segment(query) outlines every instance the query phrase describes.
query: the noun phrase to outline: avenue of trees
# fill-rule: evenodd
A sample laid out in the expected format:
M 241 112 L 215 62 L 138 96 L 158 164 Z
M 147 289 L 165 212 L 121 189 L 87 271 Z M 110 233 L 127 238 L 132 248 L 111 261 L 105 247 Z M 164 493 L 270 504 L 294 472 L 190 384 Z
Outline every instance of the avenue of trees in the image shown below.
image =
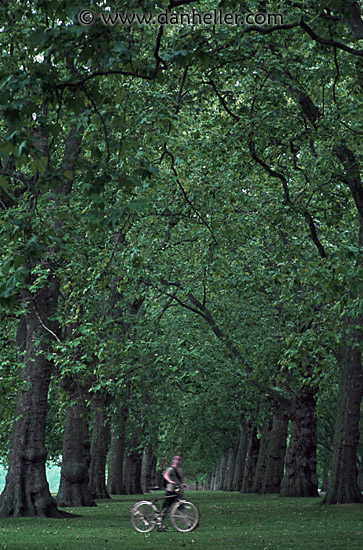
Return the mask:
M 1 21 L 0 140 L 0 455 L 9 472 L 0 499 L 0 517 L 42 516 L 62 517 L 67 507 L 96 505 L 95 500 L 115 494 L 137 494 L 157 482 L 163 462 L 176 452 L 183 455 L 188 476 L 207 488 L 300 497 L 318 495 L 318 486 L 326 491 L 323 504 L 363 502 L 363 443 L 359 441 L 363 387 L 363 183 L 362 179 L 363 93 L 363 1 L 222 1 L 217 7 L 225 12 L 279 14 L 273 25 L 106 24 L 97 16 L 93 25 L 81 25 L 77 17 L 84 4 L 76 0 L 3 0 L 0 6 Z M 217 6 L 209 0 L 90 2 L 92 13 L 171 13 L 212 12 Z M 46 460 L 62 458 L 60 487 L 55 499 L 50 493 L 45 472 Z

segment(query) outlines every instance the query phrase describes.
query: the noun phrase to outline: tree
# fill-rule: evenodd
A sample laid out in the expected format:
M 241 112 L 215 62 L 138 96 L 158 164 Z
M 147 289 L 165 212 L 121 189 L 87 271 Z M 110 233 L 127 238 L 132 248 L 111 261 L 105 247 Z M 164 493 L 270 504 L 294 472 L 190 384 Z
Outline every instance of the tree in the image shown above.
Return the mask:
M 61 283 L 61 271 L 67 260 L 67 250 L 62 239 L 63 217 L 72 202 L 76 168 L 80 162 L 82 138 L 88 143 L 90 155 L 85 153 L 82 158 L 86 178 L 78 181 L 78 185 L 89 191 L 86 216 L 96 227 L 102 223 L 104 205 L 101 194 L 113 168 L 116 172 L 117 156 L 111 157 L 111 147 L 106 122 L 95 102 L 99 96 L 97 80 L 102 75 L 136 76 L 147 81 L 156 77 L 161 61 L 159 52 L 162 29 L 155 35 L 154 30 L 144 31 L 150 41 L 139 54 L 145 68 L 145 73 L 133 70 L 128 54 L 119 64 L 118 70 L 111 70 L 110 36 L 106 29 L 92 31 L 72 22 L 77 7 L 65 2 L 59 11 L 40 3 L 35 8 L 6 2 L 1 9 L 7 24 L 3 34 L 5 40 L 3 69 L 4 85 L 1 90 L 2 126 L 1 204 L 4 227 L 2 231 L 9 247 L 1 253 L 7 269 L 0 296 L 3 307 L 21 309 L 26 329 L 25 365 L 22 376 L 27 389 L 19 394 L 10 448 L 7 482 L 0 503 L 0 516 L 44 515 L 61 516 L 51 496 L 45 476 L 45 425 L 48 389 L 53 368 L 51 360 L 53 342 L 58 340 L 55 319 Z M 96 121 L 95 126 L 103 129 L 105 161 L 100 163 L 100 149 L 93 133 L 84 134 L 90 118 Z M 116 223 L 123 215 L 125 210 L 115 207 L 109 223 Z M 115 37 L 111 42 L 116 54 L 122 44 L 131 45 L 128 36 L 123 43 Z M 119 90 L 110 87 L 113 104 Z M 66 24 L 56 29 L 56 23 L 61 17 Z M 90 35 L 95 38 L 90 60 Z M 152 54 L 150 64 L 147 60 L 150 42 Z M 63 148 L 63 158 L 58 157 Z
M 1 301 L 12 329 L 19 322 L 18 339 L 24 349 L 24 371 L 12 437 L 7 487 L 0 501 L 1 515 L 58 514 L 45 480 L 45 422 L 49 384 L 55 369 L 75 387 L 93 376 L 91 392 L 111 404 L 111 419 L 132 402 L 118 435 L 113 431 L 113 450 L 130 455 L 126 462 L 139 478 L 142 450 L 165 452 L 178 445 L 190 456 L 194 469 L 211 468 L 225 455 L 226 486 L 240 487 L 245 438 L 238 453 L 239 425 L 251 421 L 259 428 L 261 419 L 250 414 L 250 403 L 274 402 L 284 427 L 278 453 L 271 451 L 278 441 L 269 435 L 270 452 L 266 455 L 267 432 L 261 441 L 255 488 L 278 490 L 283 470 L 281 466 L 288 418 L 291 434 L 281 495 L 316 495 L 316 404 L 327 378 L 341 369 L 330 487 L 325 503 L 362 501 L 357 482 L 357 457 L 363 378 L 361 362 L 361 252 L 362 188 L 360 165 L 361 52 L 356 46 L 363 28 L 359 2 L 323 3 L 317 7 L 304 2 L 284 7 L 273 1 L 247 6 L 282 13 L 286 19 L 275 26 L 123 27 L 120 34 L 105 25 L 84 26 L 74 23 L 78 7 L 65 1 L 57 12 L 43 3 L 30 7 L 7 2 L 2 8 L 7 25 L 2 32 L 7 53 L 2 62 L 4 81 L 0 91 L 1 121 Z M 188 419 L 182 426 L 170 418 L 169 387 L 177 387 L 177 419 Z M 34 459 L 22 496 L 16 504 L 15 492 L 31 455 Z M 79 335 L 73 342 L 65 337 L 71 323 L 78 323 Z M 40 433 L 26 420 L 32 416 L 32 404 L 36 404 Z M 277 475 L 265 475 L 273 470 L 264 457 L 279 457 Z M 152 416 L 145 412 L 161 395 L 164 400 Z M 182 10 L 193 2 L 171 1 L 169 8 Z M 132 306 L 141 302 L 143 314 L 132 315 Z M 195 431 L 199 436 L 194 448 L 187 442 Z M 37 485 L 35 502 L 31 502 L 32 485 Z M 20 437 L 30 445 L 18 449 Z M 132 426 L 140 435 L 133 439 Z M 156 386 L 147 387 L 145 377 Z
M 349 247 L 358 257 L 360 244 L 350 231 L 345 233 L 348 221 L 357 217 L 350 206 L 343 217 L 338 207 L 341 201 L 354 202 L 360 216 L 361 194 L 360 167 L 354 150 L 358 150 L 359 132 L 355 126 L 357 118 L 350 91 L 350 83 L 355 82 L 356 100 L 360 102 L 359 92 L 361 87 L 359 69 L 361 52 L 348 44 L 358 38 L 357 30 L 362 24 L 358 4 L 345 3 L 331 9 L 328 5 L 318 14 L 319 28 L 314 18 L 317 14 L 313 7 L 299 13 L 304 6 L 296 6 L 292 12 L 296 19 L 293 23 L 270 29 L 251 27 L 239 33 L 239 48 L 227 47 L 217 51 L 218 63 L 204 72 L 206 76 L 203 83 L 211 87 L 221 106 L 231 120 L 229 135 L 236 139 L 242 152 L 234 159 L 246 162 L 248 152 L 255 165 L 259 177 L 281 183 L 283 205 L 290 211 L 288 215 L 310 239 L 322 261 L 320 271 L 325 273 L 327 284 L 315 287 L 319 302 L 329 309 L 338 301 L 345 310 L 348 319 L 345 325 L 340 325 L 341 338 L 338 344 L 346 350 L 340 357 L 342 376 L 340 386 L 342 392 L 337 420 L 337 433 L 333 463 L 333 478 L 326 502 L 362 501 L 357 485 L 356 455 L 358 442 L 359 409 L 362 393 L 362 371 L 360 361 L 360 330 L 354 319 L 359 317 L 358 296 L 355 289 L 360 287 L 359 260 L 345 255 Z M 344 291 L 337 288 L 335 277 L 340 266 L 348 264 L 352 283 L 349 299 L 345 301 Z M 316 310 L 310 328 L 317 329 L 320 306 Z M 247 71 L 242 82 L 237 78 L 241 64 Z M 337 85 L 344 77 L 347 81 L 338 95 Z M 327 172 L 334 183 L 328 187 L 324 186 Z M 348 474 L 349 480 L 338 473 L 341 465 Z M 350 452 L 344 453 L 343 442 L 348 439 Z M 345 239 L 341 245 L 333 238 L 343 234 Z M 304 64 L 295 52 L 301 52 L 304 46 Z M 353 411 L 354 422 L 348 419 L 347 411 Z M 301 66 L 310 68 L 309 74 L 301 71 Z M 229 32 L 234 38 L 238 32 L 233 29 Z M 324 105 L 320 92 L 323 85 Z M 268 7 L 278 7 L 272 1 Z M 310 57 L 306 59 L 306 51 L 310 51 Z M 233 146 L 228 154 L 233 157 Z M 240 47 L 242 42 L 244 47 L 242 55 Z M 358 220 L 356 233 L 360 232 Z M 219 126 L 225 128 L 224 120 Z M 331 26 L 334 17 L 337 23 Z

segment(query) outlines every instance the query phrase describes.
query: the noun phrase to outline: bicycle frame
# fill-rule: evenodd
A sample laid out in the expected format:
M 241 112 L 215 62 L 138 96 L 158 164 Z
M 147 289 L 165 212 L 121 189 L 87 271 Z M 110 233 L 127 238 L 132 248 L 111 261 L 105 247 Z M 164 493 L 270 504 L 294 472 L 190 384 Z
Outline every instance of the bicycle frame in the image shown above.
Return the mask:
M 154 496 L 153 499 L 151 501 L 158 509 L 157 503 L 158 501 L 167 499 L 171 498 L 175 498 L 175 495 L 165 495 L 160 497 Z M 178 496 L 178 499 L 176 499 L 176 502 L 184 497 L 184 491 L 182 487 L 177 487 L 175 492 Z M 153 489 L 156 490 L 156 488 L 149 488 L 149 489 L 153 494 Z
M 160 509 L 158 505 L 158 501 L 174 497 L 175 501 L 171 506 L 170 511 L 170 518 L 172 525 L 177 531 L 186 532 L 195 529 L 199 522 L 199 512 L 197 507 L 192 503 L 184 499 L 184 493 L 181 487 L 176 491 L 177 497 L 175 500 L 175 495 L 154 496 L 152 500 L 139 501 L 134 504 L 131 510 L 131 521 L 134 528 L 140 532 L 150 532 L 158 525 L 162 524 L 163 520 Z M 156 490 L 156 488 L 150 488 L 151 491 Z M 185 513 L 187 509 L 191 514 Z

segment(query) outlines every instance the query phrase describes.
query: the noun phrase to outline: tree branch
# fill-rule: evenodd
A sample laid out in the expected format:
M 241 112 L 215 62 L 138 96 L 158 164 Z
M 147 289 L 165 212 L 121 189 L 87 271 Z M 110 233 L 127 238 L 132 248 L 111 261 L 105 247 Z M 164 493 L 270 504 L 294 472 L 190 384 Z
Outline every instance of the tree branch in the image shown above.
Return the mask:
M 94 100 L 90 95 L 85 85 L 83 85 L 82 88 L 89 101 L 90 101 L 94 109 L 100 120 L 103 127 L 105 139 L 106 148 L 107 152 L 106 163 L 109 163 L 110 157 L 110 151 L 108 135 L 107 128 L 106 124 Z
M 212 86 L 222 105 L 225 110 L 235 121 L 239 121 L 240 117 L 236 115 L 231 111 L 227 105 L 225 100 L 218 90 L 216 85 L 214 81 L 210 78 L 208 82 L 206 83 Z
M 335 47 L 342 50 L 352 54 L 353 55 L 361 57 L 363 56 L 363 50 L 358 50 L 345 45 L 345 44 L 338 42 L 334 40 L 328 40 L 323 38 L 319 36 L 305 23 L 302 20 L 299 24 L 301 28 L 315 40 L 315 41 L 328 46 Z
M 348 185 L 356 205 L 361 218 L 363 221 L 363 188 L 358 163 L 354 154 L 347 146 L 344 142 L 333 147 L 333 150 L 345 169 L 346 173 L 346 177 L 343 181 Z
M 175 293 L 171 294 L 166 292 L 166 295 L 173 299 L 182 307 L 202 317 L 207 323 L 215 335 L 227 348 L 231 356 L 236 359 L 243 368 L 248 374 L 252 374 L 252 369 L 243 359 L 241 354 L 231 341 L 226 334 L 224 334 L 217 324 L 208 308 L 195 297 L 192 292 L 189 292 L 187 296 L 189 301 L 192 303 L 192 306 L 178 298 Z M 253 377 L 251 381 L 255 387 L 264 393 L 268 393 L 271 398 L 287 408 L 290 408 L 291 404 L 291 400 L 273 388 L 267 388 L 260 384 L 260 382 Z M 162 284 L 170 286 L 182 287 L 181 283 L 171 283 L 164 279 L 160 279 Z
M 165 155 L 169 156 L 171 160 L 171 168 L 175 176 L 178 185 L 183 194 L 184 198 L 187 203 L 192 209 L 196 215 L 201 221 L 205 225 L 212 236 L 215 243 L 217 240 L 212 229 L 211 229 L 209 225 L 203 217 L 194 206 L 190 200 L 184 188 L 179 179 L 179 177 L 175 167 L 175 159 L 173 154 L 169 151 L 168 151 L 166 143 L 164 145 L 164 151 L 160 160 L 161 162 Z
M 66 88 L 71 88 L 80 87 L 90 80 L 101 76 L 118 75 L 132 77 L 150 81 L 154 79 L 158 72 L 160 66 L 163 61 L 159 54 L 164 27 L 160 25 L 156 41 L 155 47 L 153 55 L 156 61 L 155 66 L 151 73 L 141 73 L 133 71 L 115 70 L 100 71 L 96 71 L 83 77 L 79 80 L 74 82 L 64 82 L 56 85 L 55 88 L 62 91 Z
M 285 197 L 284 204 L 294 209 L 299 211 L 295 206 L 291 200 L 289 195 L 289 191 L 288 184 L 286 177 L 282 174 L 274 170 L 266 163 L 260 158 L 256 152 L 253 136 L 251 136 L 249 146 L 252 158 L 266 170 L 268 174 L 275 178 L 279 178 L 282 183 L 284 190 Z M 302 212 L 305 218 L 308 222 L 310 232 L 310 236 L 317 248 L 321 257 L 326 259 L 327 255 L 323 246 L 318 237 L 318 236 L 314 220 L 308 210 L 305 208 Z

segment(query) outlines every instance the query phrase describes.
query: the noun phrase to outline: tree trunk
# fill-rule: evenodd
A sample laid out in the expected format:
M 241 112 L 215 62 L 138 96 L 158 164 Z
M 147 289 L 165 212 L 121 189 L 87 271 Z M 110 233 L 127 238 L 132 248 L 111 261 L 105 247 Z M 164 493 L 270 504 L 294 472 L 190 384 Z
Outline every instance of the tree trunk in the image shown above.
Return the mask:
M 331 469 L 328 491 L 324 499 L 323 504 L 334 504 L 363 503 L 363 498 L 358 483 L 357 453 L 360 435 L 359 430 L 360 410 L 363 393 L 363 373 L 361 356 L 362 334 L 363 320 L 361 316 L 357 319 L 347 320 L 346 325 L 346 341 L 342 349 L 340 360 L 340 380 Z M 363 187 L 360 174 L 361 167 L 354 154 L 345 143 L 341 142 L 333 147 L 334 152 L 344 167 L 345 175 L 342 179 L 349 188 L 360 216 L 360 222 L 358 240 L 360 254 L 355 269 L 361 269 L 362 265 L 361 253 L 363 249 Z M 359 291 L 353 292 L 353 297 L 361 299 L 361 289 L 356 289 Z M 358 332 L 352 327 L 359 324 Z
M 321 488 L 321 492 L 325 492 L 324 493 L 328 491 L 329 483 L 329 467 L 328 463 L 324 458 L 323 466 L 322 483 Z
M 290 426 L 291 432 L 291 436 L 285 460 L 285 474 L 281 483 L 280 496 L 287 497 L 318 497 L 318 482 L 316 470 L 317 425 L 316 412 L 316 391 L 305 385 L 298 393 L 294 400 L 293 409 L 293 413 Z
M 357 451 L 359 442 L 359 429 L 360 411 L 363 389 L 363 375 L 361 359 L 361 354 L 356 347 L 352 348 L 346 346 L 342 353 L 339 391 L 331 470 L 328 491 L 322 504 L 338 504 L 359 503 L 363 502 L 363 497 L 358 485 Z
M 151 486 L 156 486 L 160 487 L 159 479 L 158 475 L 157 464 L 157 459 L 155 455 L 154 454 L 153 459 L 151 474 Z
M 126 488 L 124 482 L 124 468 L 125 446 L 126 411 L 122 411 L 120 417 L 121 415 L 121 420 L 112 426 L 111 440 L 109 456 L 108 469 L 107 489 L 110 494 L 115 494 L 117 495 L 126 494 Z
M 36 295 L 28 296 L 28 310 L 25 316 L 26 339 L 25 346 L 25 365 L 22 372 L 24 385 L 18 396 L 14 422 L 11 436 L 9 458 L 9 464 L 5 488 L 0 497 L 0 517 L 22 517 L 27 516 L 60 517 L 68 515 L 58 510 L 55 502 L 50 493 L 46 475 L 45 465 L 47 454 L 45 444 L 45 435 L 48 392 L 52 370 L 52 365 L 47 358 L 47 354 L 50 349 L 50 342 L 53 338 L 52 334 L 55 328 L 50 319 L 54 316 L 56 310 L 59 288 L 58 280 L 50 278 L 46 287 L 40 290 Z
M 63 443 L 61 476 L 60 485 L 57 497 L 57 504 L 61 507 L 87 507 L 96 505 L 90 490 L 89 485 L 90 445 L 87 416 L 88 416 L 85 400 L 83 400 L 70 406 L 67 410 Z
M 213 490 L 217 491 L 216 490 L 218 489 L 218 483 L 220 470 L 220 466 L 218 464 L 215 469 L 213 475 Z
M 153 477 L 153 482 L 152 484 L 158 487 L 162 487 L 161 486 L 163 475 L 163 470 L 157 470 L 155 464 L 155 471 L 154 469 L 155 477 Z
M 91 448 L 91 460 L 89 472 L 90 482 L 90 490 L 94 499 L 109 499 L 110 497 L 107 491 L 105 480 L 105 474 L 106 464 L 109 442 L 109 424 L 107 414 L 107 405 L 108 397 L 102 394 L 96 394 L 93 401 L 94 405 L 94 409 L 93 432 Z
M 358 486 L 361 492 L 362 490 L 363 492 L 363 465 L 361 461 L 359 464 L 358 482 Z
M 246 422 L 240 422 L 240 436 L 238 449 L 236 458 L 234 476 L 233 478 L 232 491 L 240 491 L 242 487 L 243 480 L 246 460 L 248 448 L 248 426 Z
M 223 490 L 224 486 L 225 479 L 228 460 L 228 451 L 224 451 L 221 458 L 219 470 L 217 486 L 217 490 Z
M 207 490 L 212 490 L 212 486 L 213 474 L 214 473 L 210 472 L 206 481 L 206 484 Z
M 284 471 L 284 463 L 286 451 L 286 447 L 288 423 L 288 417 L 282 412 L 276 412 L 273 417 L 272 426 L 268 449 L 265 476 L 262 493 L 279 493 Z
M 126 489 L 126 494 L 142 494 L 141 480 L 142 460 L 141 453 L 137 450 L 133 450 L 129 455 L 125 457 L 124 470 L 124 481 Z
M 210 474 L 210 476 L 208 482 L 208 489 L 213 491 L 216 490 L 216 467 Z
M 236 458 L 238 450 L 239 445 L 228 451 L 228 456 L 224 483 L 223 490 L 226 491 L 232 491 L 233 480 L 235 467 Z
M 152 471 L 154 463 L 154 452 L 150 449 L 144 449 L 142 460 L 141 477 L 141 488 L 143 493 L 148 492 L 152 484 Z
M 255 473 L 253 483 L 252 491 L 255 493 L 261 493 L 263 489 L 264 482 L 266 473 L 267 462 L 268 456 L 268 450 L 271 432 L 272 426 L 272 420 L 269 420 L 263 428 L 261 437 L 259 445 L 259 450 Z
M 252 427 L 250 431 L 250 439 L 248 453 L 248 460 L 247 460 L 244 478 L 241 493 L 253 493 L 253 485 L 256 469 L 258 459 L 260 442 L 257 436 L 257 427 Z

